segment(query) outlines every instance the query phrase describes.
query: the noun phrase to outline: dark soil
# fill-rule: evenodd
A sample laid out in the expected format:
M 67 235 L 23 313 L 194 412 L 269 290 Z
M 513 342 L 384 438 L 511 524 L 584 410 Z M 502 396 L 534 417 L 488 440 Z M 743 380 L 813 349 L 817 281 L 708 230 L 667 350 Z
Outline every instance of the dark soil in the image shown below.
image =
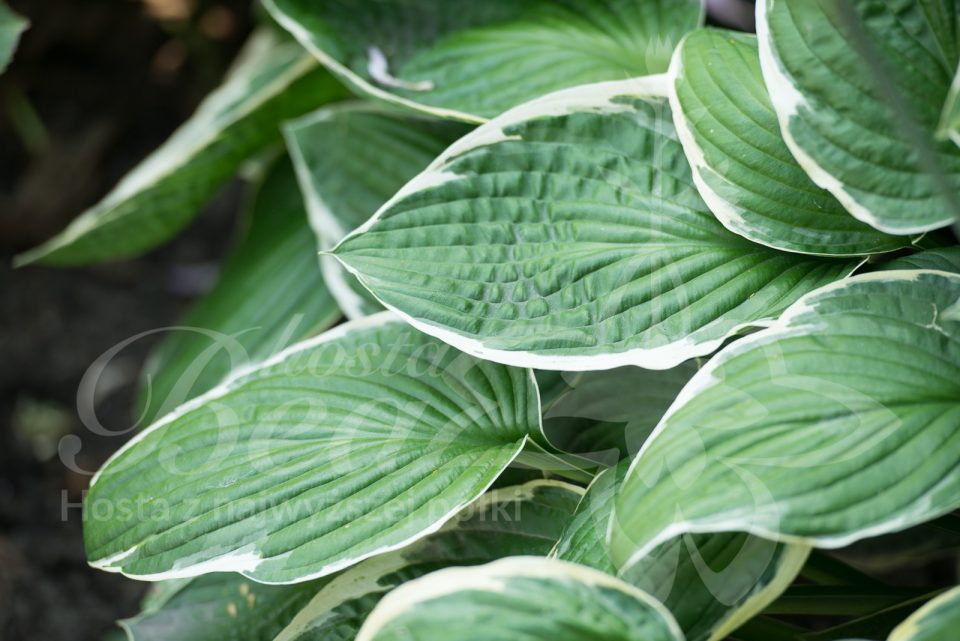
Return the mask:
M 9 268 L 12 256 L 43 241 L 107 192 L 120 177 L 168 136 L 217 82 L 250 28 L 249 2 L 213 2 L 86 0 L 9 0 L 11 7 L 32 22 L 8 71 L 0 80 L 0 521 L 0 641 L 30 639 L 89 641 L 104 639 L 116 619 L 134 614 L 145 584 L 88 568 L 84 556 L 79 502 L 92 472 L 130 435 L 95 435 L 79 421 L 76 405 L 79 381 L 92 362 L 108 348 L 142 331 L 170 325 L 199 290 L 226 247 L 240 186 L 229 187 L 191 229 L 171 244 L 141 259 L 87 268 Z M 136 378 L 151 341 L 144 338 L 121 352 L 102 377 L 96 416 L 106 429 L 117 431 L 128 429 Z M 187 19 L 162 22 L 150 16 L 146 5 L 194 7 Z

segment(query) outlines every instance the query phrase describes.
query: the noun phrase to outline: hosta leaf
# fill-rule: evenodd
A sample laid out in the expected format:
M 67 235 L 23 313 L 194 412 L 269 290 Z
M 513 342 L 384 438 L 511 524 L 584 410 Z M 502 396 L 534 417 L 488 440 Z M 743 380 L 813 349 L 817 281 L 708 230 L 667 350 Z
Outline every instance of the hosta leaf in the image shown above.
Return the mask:
M 443 0 L 328 3 L 314 0 L 267 0 L 265 4 L 275 18 L 339 77 L 362 94 L 443 117 L 479 122 L 535 97 L 564 87 L 666 71 L 672 49 L 683 35 L 703 22 L 700 0 L 487 0 L 483 2 L 453 3 Z
M 809 551 L 807 546 L 781 544 L 740 533 L 716 533 L 684 536 L 665 542 L 621 574 L 621 578 L 662 602 L 674 616 L 688 641 L 721 640 L 773 601 L 793 580 L 803 565 Z M 610 557 L 606 538 L 616 494 L 630 461 L 624 461 L 596 477 L 581 501 L 576 514 L 552 554 L 559 558 L 583 564 L 614 574 L 616 569 Z
M 683 641 L 683 636 L 669 612 L 651 597 L 616 578 L 592 569 L 558 560 L 530 557 L 512 557 L 474 568 L 452 568 L 439 571 L 406 584 L 384 598 L 361 629 L 358 641 L 397 641 L 415 639 L 419 641 L 445 641 L 454 638 L 464 641 L 513 641 L 520 638 L 531 641 L 580 641 L 587 639 L 610 641 Z
M 315 242 L 298 192 L 296 179 L 289 161 L 275 163 L 268 172 L 254 197 L 244 237 L 227 261 L 216 285 L 179 323 L 183 327 L 167 335 L 151 356 L 145 369 L 142 396 L 146 422 L 173 410 L 176 406 L 216 385 L 233 369 L 248 362 L 263 360 L 294 342 L 320 332 L 335 322 L 341 314 L 325 285 L 317 262 Z
M 958 6 L 955 0 L 764 0 L 756 4 L 761 66 L 786 142 L 797 159 L 817 184 L 829 190 L 855 217 L 880 230 L 895 234 L 908 234 L 943 227 L 960 215 L 960 148 L 948 140 L 935 140 L 935 134 L 960 56 L 957 37 Z
M 112 457 L 94 479 L 87 497 L 86 548 L 93 566 L 155 580 L 215 571 L 233 571 L 266 583 L 292 582 L 327 575 L 373 555 L 399 548 L 434 530 L 481 494 L 516 456 L 530 436 L 539 436 L 538 401 L 530 371 L 500 366 L 460 354 L 383 313 L 350 323 L 297 345 L 248 370 L 235 373 L 226 382 L 160 419 Z
M 742 531 L 824 547 L 841 547 L 861 538 L 904 529 L 960 506 L 960 275 L 934 271 L 897 271 L 866 274 L 822 288 L 792 305 L 772 327 L 737 342 L 721 352 L 692 378 L 638 455 L 618 497 L 612 533 L 614 559 L 620 567 L 683 532 Z
M 817 187 L 795 160 L 783 140 L 761 73 L 756 36 L 728 31 L 704 29 L 689 34 L 675 52 L 671 69 L 673 88 L 671 103 L 678 134 L 692 167 L 695 183 L 713 212 L 728 229 L 758 243 L 788 251 L 822 255 L 857 255 L 883 252 L 909 245 L 909 239 L 889 236 L 852 217 L 830 193 Z
M 361 103 L 345 103 L 322 109 L 285 125 L 284 132 L 296 169 L 312 225 L 322 250 L 329 250 L 350 231 L 363 223 L 409 180 L 421 171 L 467 128 L 458 125 L 405 118 L 374 106 Z M 333 257 L 323 256 L 322 261 L 324 277 L 348 318 L 358 318 L 383 308 Z
M 960 145 L 960 66 L 958 70 L 955 75 L 948 94 L 941 116 L 938 132 L 940 138 L 950 137 L 956 144 Z
M 469 353 L 508 364 L 560 370 L 606 369 L 629 364 L 662 370 L 717 348 L 727 336 L 745 325 L 766 323 L 801 294 L 849 273 L 854 262 L 786 254 L 752 243 L 724 229 L 698 195 L 673 127 L 665 95 L 665 79 L 660 76 L 567 89 L 516 108 L 462 138 L 333 251 L 387 307 L 397 310 L 413 325 Z
M 339 576 L 321 591 L 277 637 L 275 641 L 352 641 L 364 620 L 386 592 L 406 582 L 443 567 L 473 565 L 512 555 L 545 555 L 560 536 L 563 526 L 569 519 L 582 493 L 579 488 L 554 481 L 534 481 L 524 485 L 500 489 L 487 494 L 439 531 L 404 549 L 365 561 Z
M 353 639 L 363 620 L 384 593 L 403 582 L 445 566 L 484 563 L 500 557 L 521 554 L 546 554 L 556 541 L 583 492 L 577 487 L 552 481 L 537 481 L 488 493 L 436 532 L 405 548 L 363 562 L 338 575 L 296 584 L 271 586 L 254 583 L 238 574 L 219 573 L 161 583 L 181 583 L 174 595 L 136 617 L 121 622 L 135 641 L 201 641 L 226 637 L 239 641 L 306 640 L 343 641 Z
M 272 641 L 283 628 L 310 600 L 329 578 L 282 586 L 266 586 L 234 573 L 213 573 L 192 579 L 158 608 L 149 610 L 133 618 L 122 620 L 118 623 L 126 630 L 131 641 L 207 641 L 218 638 L 230 639 L 234 641 Z
M 879 265 L 879 269 L 888 270 L 919 269 L 930 269 L 951 272 L 960 273 L 960 246 L 931 249 L 898 258 Z
M 954 588 L 929 602 L 909 617 L 893 631 L 889 637 L 889 641 L 944 641 L 953 637 L 960 628 L 960 588 Z
M 5 2 L 0 1 L 0 73 L 4 72 L 9 63 L 12 58 L 21 34 L 28 27 L 29 23 L 26 19 L 13 12 Z
M 617 424 L 626 449 L 631 455 L 637 452 L 679 392 L 700 366 L 695 359 L 668 370 L 658 371 L 629 366 L 602 371 L 565 374 L 570 387 L 558 396 L 544 413 L 544 427 L 554 444 L 564 450 L 582 452 L 587 450 L 570 450 L 549 432 L 550 424 L 564 418 L 578 418 L 599 424 L 596 430 L 588 428 L 590 423 L 578 425 L 580 429 L 598 433 L 609 432 Z M 572 442 L 581 447 L 587 444 L 588 440 L 579 435 Z M 562 440 L 569 444 L 569 439 Z
M 132 171 L 101 201 L 72 222 L 64 231 L 46 243 L 18 257 L 18 263 L 81 264 L 138 255 L 168 240 L 197 214 L 200 207 L 232 176 L 243 161 L 280 138 L 279 122 L 302 114 L 342 95 L 344 89 L 295 43 L 279 41 L 272 32 L 262 31 L 255 34 L 222 86 L 207 97 L 190 119 L 162 145 Z

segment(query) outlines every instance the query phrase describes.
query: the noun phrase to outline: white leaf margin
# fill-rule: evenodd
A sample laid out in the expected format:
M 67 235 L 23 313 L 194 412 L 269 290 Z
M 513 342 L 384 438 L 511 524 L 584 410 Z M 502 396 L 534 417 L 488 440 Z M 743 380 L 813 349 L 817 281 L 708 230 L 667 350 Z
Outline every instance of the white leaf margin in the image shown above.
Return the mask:
M 458 332 L 415 317 L 386 302 L 371 288 L 363 274 L 349 265 L 334 252 L 348 240 L 364 233 L 374 226 L 395 203 L 413 193 L 441 185 L 462 176 L 440 169 L 446 162 L 473 149 L 516 138 L 504 132 L 509 126 L 545 116 L 561 116 L 578 112 L 622 113 L 634 110 L 630 105 L 612 102 L 615 97 L 667 100 L 670 93 L 671 80 L 668 73 L 590 84 L 561 90 L 535 99 L 507 111 L 452 144 L 425 169 L 402 188 L 365 223 L 346 236 L 329 252 L 386 308 L 392 311 L 412 326 L 470 355 L 510 366 L 573 372 L 604 370 L 630 365 L 655 370 L 671 369 L 689 359 L 706 355 L 716 350 L 729 338 L 749 328 L 762 328 L 770 326 L 775 318 L 760 318 L 733 326 L 723 335 L 713 339 L 691 340 L 689 336 L 655 348 L 635 348 L 613 353 L 583 356 L 549 355 L 517 350 L 506 350 L 488 347 L 483 340 L 465 336 Z M 723 319 L 716 319 L 695 331 L 703 332 Z
M 437 571 L 407 583 L 389 593 L 377 606 L 365 621 L 357 636 L 356 641 L 374 641 L 377 634 L 393 619 L 415 608 L 419 603 L 435 599 L 464 590 L 482 590 L 496 593 L 503 591 L 505 582 L 512 578 L 551 579 L 558 578 L 580 582 L 586 585 L 614 589 L 632 597 L 649 607 L 661 616 L 671 633 L 678 641 L 685 638 L 671 613 L 660 603 L 649 595 L 611 575 L 578 564 L 544 557 L 517 556 L 502 559 L 483 565 L 466 568 L 449 568 Z
M 91 567 L 108 572 L 121 574 L 137 580 L 156 581 L 194 577 L 213 572 L 235 572 L 261 584 L 272 585 L 283 585 L 307 581 L 323 577 L 354 565 L 369 558 L 397 550 L 441 529 L 447 522 L 483 496 L 496 480 L 496 476 L 477 493 L 461 502 L 416 534 L 398 543 L 382 546 L 371 551 L 353 555 L 328 564 L 313 572 L 289 580 L 277 581 L 254 576 L 254 572 L 264 559 L 254 543 L 198 563 L 191 563 L 153 574 L 130 573 L 123 569 L 122 561 L 136 552 L 146 541 L 141 541 L 127 549 L 107 557 L 87 560 Z M 258 370 L 274 366 L 297 354 L 322 344 L 343 338 L 352 333 L 403 321 L 390 311 L 384 311 L 342 324 L 319 335 L 292 345 L 266 360 L 237 368 L 220 384 L 207 392 L 184 403 L 139 433 L 111 456 L 92 477 L 88 491 L 92 490 L 107 467 L 151 434 L 186 414 L 228 393 L 237 387 L 238 381 Z M 540 438 L 547 442 L 543 429 L 540 393 L 533 370 L 527 368 L 527 376 L 534 391 Z M 519 442 L 506 465 L 514 462 L 528 444 L 536 444 L 528 434 Z
M 798 334 L 791 324 L 796 317 L 816 308 L 816 300 L 825 294 L 864 282 L 882 281 L 911 282 L 925 276 L 943 277 L 960 285 L 960 274 L 937 270 L 892 270 L 861 274 L 836 281 L 808 293 L 796 301 L 770 326 L 761 331 L 736 341 L 708 361 L 691 379 L 681 391 L 633 459 L 624 478 L 625 485 L 634 474 L 641 458 L 655 440 L 666 428 L 668 420 L 702 390 L 711 386 L 719 380 L 713 373 L 729 359 L 769 341 Z M 652 539 L 636 549 L 620 564 L 620 568 L 629 568 L 663 542 L 686 533 L 743 532 L 778 542 L 827 549 L 835 549 L 848 546 L 860 540 L 902 530 L 929 520 L 938 515 L 922 512 L 915 503 L 913 507 L 915 514 L 907 512 L 900 516 L 844 535 L 808 537 L 792 535 L 732 517 L 713 519 L 707 523 L 700 521 L 676 521 Z M 615 508 L 607 532 L 607 544 L 611 546 L 617 517 Z

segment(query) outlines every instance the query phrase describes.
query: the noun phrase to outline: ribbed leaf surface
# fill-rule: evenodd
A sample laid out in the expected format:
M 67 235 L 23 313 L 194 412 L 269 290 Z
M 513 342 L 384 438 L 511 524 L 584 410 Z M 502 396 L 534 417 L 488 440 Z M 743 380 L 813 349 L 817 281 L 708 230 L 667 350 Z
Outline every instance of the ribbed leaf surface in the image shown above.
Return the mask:
M 936 133 L 960 56 L 957 0 L 764 0 L 756 6 L 762 72 L 787 143 L 796 158 L 817 184 L 829 190 L 855 217 L 880 230 L 895 234 L 906 234 L 944 227 L 960 215 L 960 148 L 949 140 L 936 140 Z
M 469 353 L 509 364 L 564 370 L 606 369 L 629 364 L 662 370 L 711 351 L 744 325 L 766 323 L 802 294 L 850 273 L 853 261 L 810 257 L 782 252 L 750 242 L 722 227 L 698 195 L 672 125 L 663 76 L 594 85 L 558 92 L 512 110 L 458 141 L 333 251 L 387 307 L 400 311 L 414 325 Z
M 348 324 L 293 347 L 250 370 L 238 372 L 221 385 L 162 418 L 112 457 L 94 479 L 87 497 L 85 539 L 88 557 L 95 567 L 153 579 L 189 576 L 214 571 L 234 571 L 267 583 L 298 581 L 330 574 L 371 556 L 401 547 L 434 530 L 479 496 L 517 455 L 529 436 L 539 436 L 538 402 L 531 372 L 505 367 L 460 354 L 383 313 Z
M 825 547 L 840 547 L 865 537 L 899 530 L 960 508 L 960 275 L 933 271 L 894 271 L 868 274 L 830 285 L 798 301 L 772 327 L 737 342 L 721 352 L 693 377 L 635 460 L 618 499 L 612 534 L 614 560 L 621 566 L 683 532 L 743 531 Z
M 756 36 L 707 28 L 689 34 L 675 53 L 671 69 L 674 90 L 671 97 L 675 123 L 699 190 L 711 209 L 728 229 L 753 241 L 787 251 L 823 255 L 855 255 L 886 252 L 909 244 L 909 239 L 889 236 L 852 217 L 830 193 L 817 187 L 793 157 L 783 139 L 761 73 Z
M 451 2 L 444 0 L 388 0 L 377 2 L 319 2 L 315 0 L 267 0 L 265 4 L 275 18 L 337 75 L 362 94 L 440 116 L 475 122 L 494 116 L 511 107 L 554 90 L 598 81 L 615 80 L 665 71 L 673 49 L 683 34 L 697 27 L 703 19 L 700 0 L 486 0 L 482 2 Z

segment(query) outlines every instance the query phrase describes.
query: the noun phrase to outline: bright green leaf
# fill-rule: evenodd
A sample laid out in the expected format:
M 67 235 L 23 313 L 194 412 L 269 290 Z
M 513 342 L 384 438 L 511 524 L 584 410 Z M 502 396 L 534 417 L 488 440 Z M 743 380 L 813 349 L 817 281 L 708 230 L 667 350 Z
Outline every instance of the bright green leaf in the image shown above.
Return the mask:
M 237 572 L 266 583 L 296 582 L 333 573 L 368 557 L 402 547 L 436 529 L 479 496 L 514 458 L 530 437 L 540 437 L 537 393 L 531 372 L 477 360 L 460 353 L 383 313 L 353 322 L 296 345 L 250 369 L 236 372 L 224 383 L 160 419 L 114 455 L 93 479 L 86 501 L 85 541 L 89 560 L 96 567 L 154 580 L 220 571 Z
M 281 42 L 271 31 L 261 31 L 254 35 L 225 81 L 170 138 L 132 171 L 101 201 L 72 222 L 64 231 L 46 243 L 18 257 L 17 263 L 83 264 L 138 255 L 166 241 L 193 219 L 201 207 L 235 173 L 242 162 L 280 138 L 279 124 L 343 95 L 343 88 L 294 42 Z
M 534 481 L 524 485 L 505 488 L 488 493 L 439 531 L 406 548 L 362 562 L 339 576 L 321 591 L 278 636 L 276 641 L 352 641 L 366 618 L 386 592 L 406 582 L 443 567 L 454 565 L 462 566 L 479 564 L 507 556 L 547 554 L 558 538 L 582 494 L 580 488 L 553 481 Z
M 601 641 L 683 641 L 683 635 L 670 614 L 663 606 L 641 591 L 602 572 L 558 560 L 530 557 L 512 557 L 478 567 L 444 569 L 406 584 L 385 597 L 370 616 L 357 637 L 359 641 L 448 641 L 453 638 L 462 641 L 582 641 L 586 639 Z
M 612 532 L 613 556 L 618 566 L 627 566 L 662 542 L 686 532 L 748 531 L 768 537 L 836 548 L 865 537 L 901 530 L 960 508 L 960 275 L 934 271 L 897 271 L 865 274 L 820 289 L 792 305 L 772 327 L 741 340 L 722 351 L 691 379 L 635 460 L 618 498 Z
M 444 0 L 326 3 L 309 0 L 266 0 L 265 4 L 275 18 L 335 74 L 363 95 L 443 117 L 479 122 L 523 102 L 561 88 L 607 80 L 616 80 L 666 71 L 673 48 L 684 34 L 700 25 L 704 16 L 700 0 L 493 0 L 459 3 Z
M 959 66 L 955 75 L 942 111 L 938 129 L 938 137 L 942 138 L 949 137 L 958 145 L 960 145 L 960 68 Z
M 0 1 L 0 73 L 4 72 L 12 58 L 21 34 L 27 29 L 29 22 L 24 18 L 15 13 L 9 8 L 5 2 Z
M 817 187 L 795 160 L 783 140 L 761 73 L 756 36 L 728 31 L 704 29 L 689 34 L 675 52 L 671 69 L 673 88 L 671 101 L 677 132 L 692 167 L 694 180 L 711 210 L 728 229 L 758 243 L 783 250 L 818 255 L 858 255 L 878 253 L 909 245 L 909 239 L 889 236 L 852 217 L 830 193 Z
M 417 327 L 466 352 L 508 364 L 560 370 L 605 369 L 629 364 L 662 370 L 711 351 L 742 327 L 767 323 L 802 294 L 850 273 L 855 262 L 783 253 L 748 241 L 723 228 L 699 197 L 672 124 L 663 76 L 586 86 L 559 92 L 513 109 L 458 141 L 334 250 L 335 255 L 385 304 Z
M 291 164 L 284 159 L 271 168 L 258 189 L 249 212 L 249 223 L 242 240 L 231 254 L 216 285 L 179 323 L 181 329 L 173 330 L 152 354 L 145 369 L 141 397 L 145 413 L 141 419 L 148 422 L 219 383 L 232 369 L 250 362 L 261 361 L 293 343 L 328 328 L 340 317 L 336 302 L 325 286 L 317 260 L 314 236 L 310 230 Z
M 687 641 L 716 641 L 725 637 L 764 608 L 794 580 L 810 550 L 807 546 L 779 544 L 742 533 L 718 533 L 682 536 L 664 543 L 630 567 L 621 578 L 662 602 L 674 616 L 684 633 Z M 583 564 L 612 574 L 616 573 L 606 540 L 616 494 L 630 462 L 626 460 L 596 477 L 581 501 L 576 514 L 552 554 L 559 558 Z
M 375 106 L 361 103 L 346 103 L 322 109 L 285 125 L 284 131 L 313 227 L 321 250 L 329 250 L 350 231 L 365 222 L 408 181 L 421 171 L 467 128 L 450 123 L 434 122 L 404 117 Z M 333 257 L 323 256 L 322 261 L 324 278 L 348 318 L 360 318 L 383 308 Z
M 935 134 L 960 56 L 958 41 L 958 8 L 955 0 L 763 0 L 757 4 L 757 25 L 763 74 L 786 141 L 793 154 L 815 182 L 830 191 L 856 218 L 890 234 L 909 234 L 946 226 L 960 215 L 960 148 L 948 140 L 935 141 Z

